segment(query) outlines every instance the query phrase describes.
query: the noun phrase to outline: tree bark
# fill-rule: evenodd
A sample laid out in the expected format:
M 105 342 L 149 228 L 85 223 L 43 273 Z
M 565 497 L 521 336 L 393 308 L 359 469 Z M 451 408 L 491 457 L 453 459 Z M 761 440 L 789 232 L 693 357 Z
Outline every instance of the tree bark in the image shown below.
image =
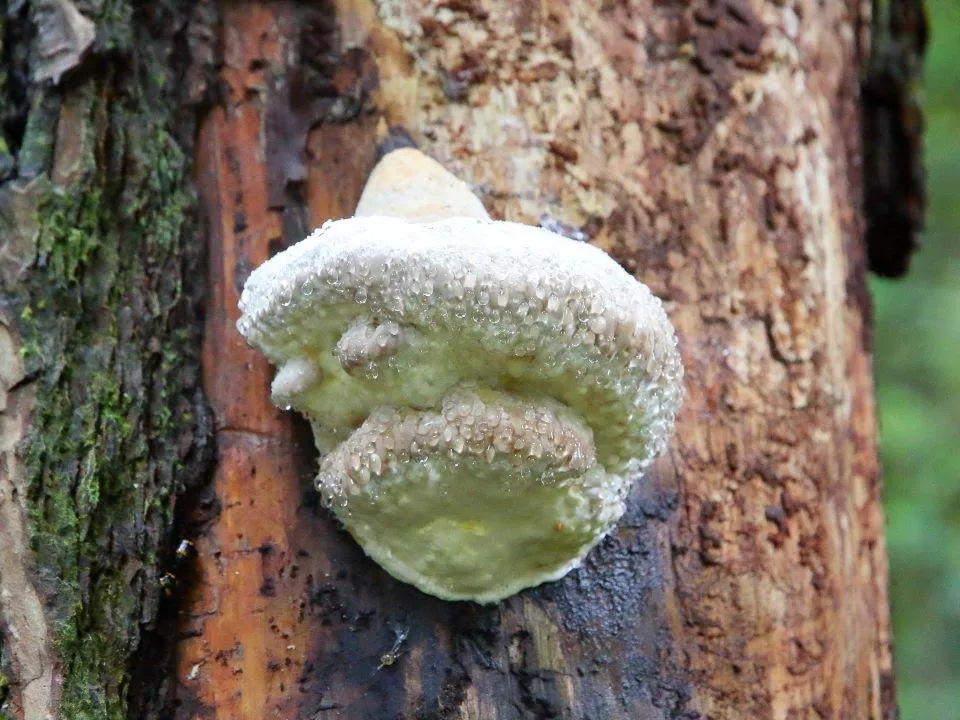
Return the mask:
M 47 636 L 39 662 L 51 677 L 44 704 L 64 717 L 113 716 L 196 718 L 895 718 L 882 512 L 876 452 L 861 194 L 859 74 L 865 62 L 869 17 L 862 2 L 710 0 L 675 1 L 349 0 L 263 3 L 198 0 L 115 16 L 101 6 L 94 55 L 54 87 L 30 84 L 32 104 L 17 156 L 19 177 L 2 185 L 20 238 L 30 226 L 16 202 L 37 182 L 50 183 L 37 228 L 20 257 L 20 287 L 5 286 L 2 511 L 20 519 L 0 526 L 0 582 L 31 586 L 36 602 L 0 595 L 7 630 L 0 649 L 15 717 L 37 717 L 24 699 L 34 688 L 17 620 L 26 613 Z M 271 369 L 234 330 L 239 292 L 250 270 L 324 221 L 351 214 L 378 150 L 409 138 L 473 186 L 493 216 L 552 228 L 602 247 L 663 298 L 680 337 L 688 393 L 671 449 L 637 485 L 619 527 L 570 576 L 491 606 L 441 602 L 394 580 L 369 559 L 316 501 L 312 441 L 303 421 L 269 405 Z M 203 469 L 203 407 L 192 378 L 199 236 L 209 243 L 201 381 L 213 409 L 217 463 L 208 484 L 190 483 Z M 158 581 L 181 535 L 195 543 L 197 555 L 176 568 L 179 586 L 158 617 Z M 186 159 L 192 157 L 204 225 L 194 234 Z M 54 147 L 32 176 L 23 171 L 37 147 Z M 191 121 L 201 109 L 194 153 Z M 189 65 L 170 51 L 189 49 Z
M 133 4 L 120 0 L 96 2 L 95 23 L 70 2 L 3 2 L 3 145 L 0 193 L 0 384 L 0 718 L 125 718 L 137 670 L 137 650 L 155 624 L 162 595 L 160 578 L 170 558 L 176 493 L 207 475 L 204 465 L 212 442 L 208 407 L 199 389 L 199 301 L 204 285 L 196 270 L 205 261 L 190 173 L 193 113 L 176 80 L 186 72 L 173 56 L 176 39 L 185 26 L 184 8 L 174 3 Z

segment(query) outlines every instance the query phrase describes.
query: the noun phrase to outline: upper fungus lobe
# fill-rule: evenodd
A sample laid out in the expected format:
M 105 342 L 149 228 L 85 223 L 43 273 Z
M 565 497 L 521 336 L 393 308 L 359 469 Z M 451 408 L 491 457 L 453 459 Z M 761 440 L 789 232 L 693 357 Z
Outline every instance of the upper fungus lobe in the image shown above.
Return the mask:
M 659 300 L 600 250 L 534 227 L 471 216 L 418 222 L 407 218 L 368 216 L 332 222 L 253 272 L 243 292 L 239 330 L 280 368 L 273 392 L 279 402 L 289 403 L 311 419 L 322 458 L 317 488 L 365 550 L 394 575 L 442 598 L 492 601 L 569 571 L 619 518 L 631 479 L 665 448 L 681 398 L 681 367 L 673 330 Z

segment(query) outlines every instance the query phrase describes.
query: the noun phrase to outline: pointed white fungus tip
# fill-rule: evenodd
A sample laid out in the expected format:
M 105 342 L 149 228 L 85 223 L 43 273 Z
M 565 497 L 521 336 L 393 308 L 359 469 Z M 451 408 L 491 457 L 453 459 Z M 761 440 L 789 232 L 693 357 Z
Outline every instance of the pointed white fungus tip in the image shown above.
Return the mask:
M 271 386 L 271 394 L 275 404 L 282 406 L 291 405 L 294 400 L 311 386 L 319 380 L 319 371 L 311 361 L 301 356 L 292 358 L 280 367 Z
M 666 447 L 681 400 L 683 373 L 674 332 L 660 301 L 601 250 L 542 229 L 510 222 L 494 222 L 476 212 L 467 186 L 416 151 L 395 151 L 393 169 L 377 167 L 361 203 L 365 216 L 332 222 L 262 265 L 249 278 L 242 294 L 239 331 L 280 368 L 272 390 L 277 403 L 295 407 L 311 418 L 323 457 L 316 484 L 323 498 L 371 557 L 397 577 L 441 598 L 494 602 L 521 589 L 564 576 L 617 523 L 632 480 Z M 424 208 L 414 178 L 398 181 L 421 164 L 426 187 L 434 194 Z

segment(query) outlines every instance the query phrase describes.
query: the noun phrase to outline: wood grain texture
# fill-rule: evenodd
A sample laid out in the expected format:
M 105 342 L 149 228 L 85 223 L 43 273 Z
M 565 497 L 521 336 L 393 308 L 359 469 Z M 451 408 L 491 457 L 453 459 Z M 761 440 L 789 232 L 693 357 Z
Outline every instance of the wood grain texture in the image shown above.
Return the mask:
M 197 176 L 210 227 L 210 283 L 203 380 L 216 414 L 219 462 L 212 486 L 218 502 L 198 523 L 198 577 L 181 612 L 176 689 L 178 718 L 884 718 L 895 717 L 889 638 L 886 564 L 877 462 L 860 200 L 857 87 L 866 24 L 861 3 L 720 1 L 518 2 L 499 0 L 342 0 L 326 2 L 222 3 L 223 105 L 210 112 L 200 132 Z M 318 504 L 310 486 L 315 460 L 302 422 L 268 405 L 271 369 L 234 331 L 238 294 L 249 270 L 326 219 L 351 214 L 386 128 L 402 128 L 426 151 L 474 186 L 493 216 L 583 233 L 663 297 L 680 336 L 689 392 L 670 452 L 636 488 L 622 523 L 571 576 L 489 607 L 437 601 L 395 581 L 369 560 Z M 398 632 L 405 635 L 398 657 L 390 656 Z

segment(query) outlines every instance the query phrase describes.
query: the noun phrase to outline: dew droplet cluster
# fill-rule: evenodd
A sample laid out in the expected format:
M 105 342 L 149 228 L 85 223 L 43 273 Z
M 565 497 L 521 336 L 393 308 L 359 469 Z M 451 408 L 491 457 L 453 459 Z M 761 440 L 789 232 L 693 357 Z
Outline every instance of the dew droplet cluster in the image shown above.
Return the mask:
M 407 345 L 409 336 L 413 331 L 408 328 L 401 327 L 395 320 L 386 320 L 382 322 L 363 314 L 343 334 L 337 343 L 334 352 L 345 372 L 352 375 L 363 375 L 375 378 L 383 361 L 390 358 Z
M 526 488 L 549 486 L 572 536 L 588 538 L 539 580 L 569 569 L 620 517 L 631 481 L 666 447 L 682 397 L 682 368 L 674 332 L 660 301 L 599 249 L 532 226 L 461 217 L 422 223 L 387 217 L 357 217 L 326 224 L 305 240 L 274 257 L 252 273 L 241 296 L 238 330 L 280 368 L 273 394 L 311 417 L 319 446 L 330 450 L 322 459 L 316 483 L 323 500 L 390 570 L 422 587 L 437 588 L 436 583 L 401 565 L 370 512 L 400 482 L 431 509 L 444 473 L 463 485 L 481 469 L 522 505 Z M 518 561 L 527 585 L 541 572 L 528 561 Z M 545 532 L 554 533 L 554 516 Z M 482 596 L 496 599 L 498 589 Z
M 534 359 L 538 376 L 562 388 L 563 399 L 584 416 L 596 434 L 602 460 L 614 471 L 627 466 L 640 470 L 665 448 L 682 396 L 682 370 L 674 332 L 659 300 L 601 251 L 538 228 L 513 223 L 457 218 L 419 225 L 397 218 L 367 217 L 329 222 L 305 240 L 276 256 L 252 273 L 241 298 L 240 332 L 278 365 L 295 356 L 316 351 L 317 338 L 331 337 L 346 366 L 360 366 L 363 358 L 385 357 L 402 344 L 402 332 L 411 327 L 424 334 L 439 330 L 507 358 Z M 376 328 L 365 326 L 359 316 L 375 318 Z M 588 408 L 585 401 L 602 397 L 604 401 Z
M 536 480 L 553 481 L 570 474 L 580 475 L 595 464 L 595 451 L 590 433 L 555 404 L 539 405 L 500 393 L 486 402 L 470 391 L 462 390 L 445 399 L 439 412 L 408 409 L 379 408 L 335 450 L 323 458 L 317 480 L 325 504 L 347 507 L 349 495 L 355 495 L 371 481 L 398 470 L 402 463 L 423 461 L 436 454 L 444 454 L 453 459 L 473 457 L 490 464 L 499 461 L 518 468 L 536 463 L 540 472 Z

